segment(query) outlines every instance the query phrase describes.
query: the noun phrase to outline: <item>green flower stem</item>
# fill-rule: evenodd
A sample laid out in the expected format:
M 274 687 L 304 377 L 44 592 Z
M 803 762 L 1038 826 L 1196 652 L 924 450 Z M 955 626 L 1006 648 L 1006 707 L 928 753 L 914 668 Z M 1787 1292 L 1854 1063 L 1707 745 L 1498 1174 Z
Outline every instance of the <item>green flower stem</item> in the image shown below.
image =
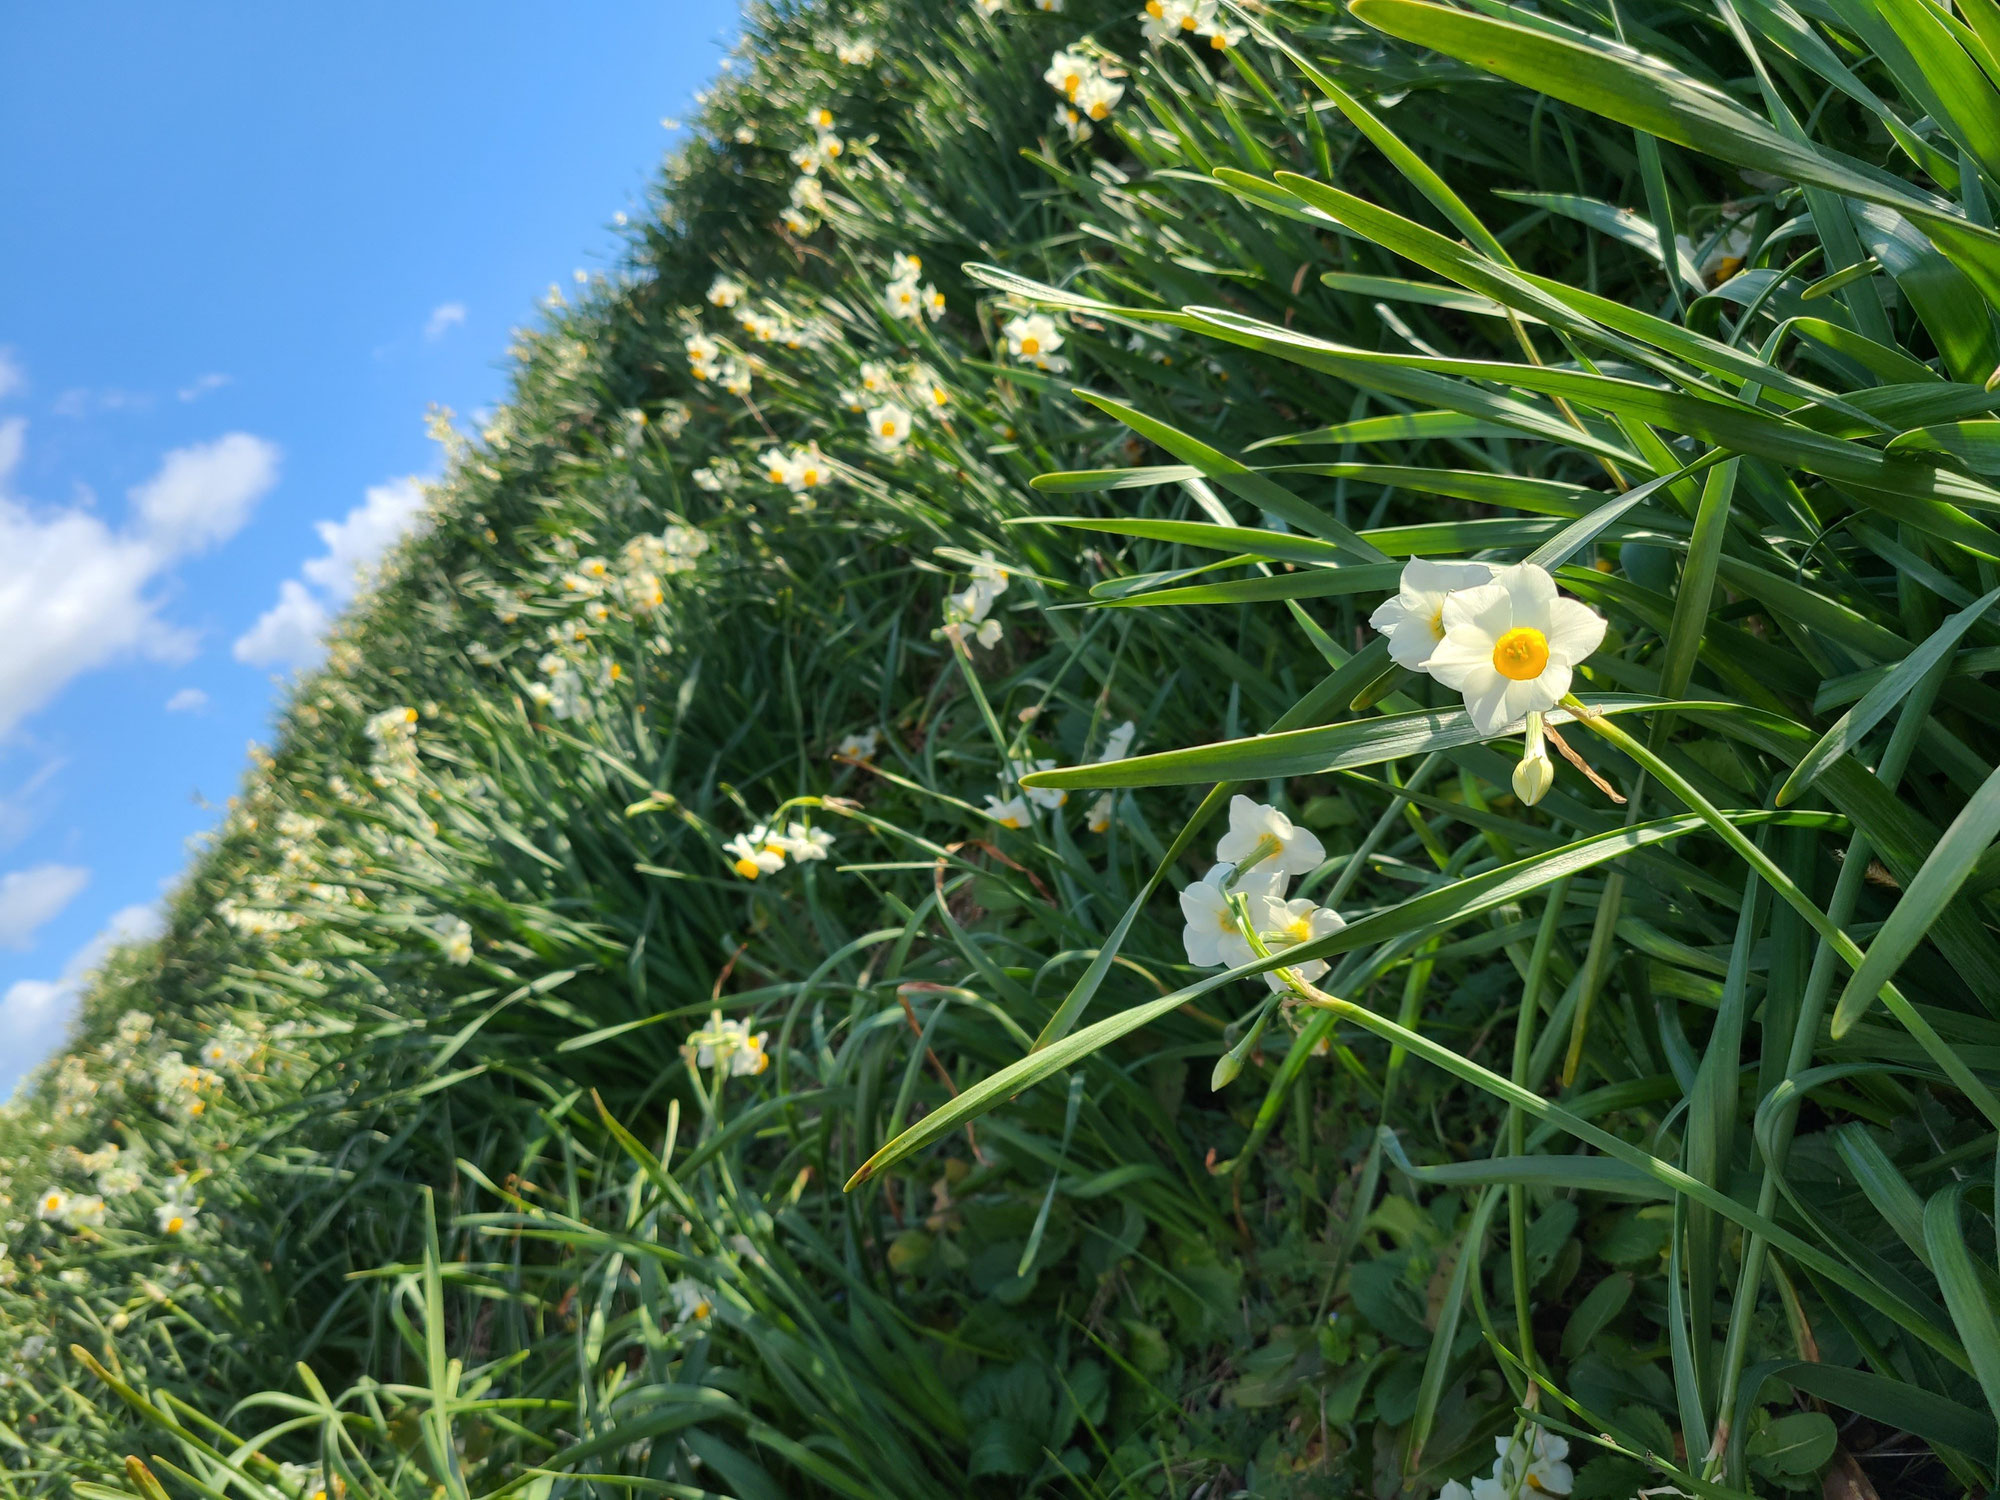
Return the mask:
M 1511 1081 L 1517 1088 L 1528 1089 L 1534 1038 L 1546 971 L 1567 895 L 1567 878 L 1552 885 L 1524 977 L 1511 1064 Z M 1533 1340 L 1527 1258 L 1527 1207 L 1525 1187 L 1517 1182 L 1508 1185 L 1510 1264 L 1514 1292 L 1517 1335 L 1522 1363 L 1531 1374 L 1540 1371 Z M 1526 1154 L 1526 1116 L 1518 1106 L 1509 1105 L 1506 1135 L 1508 1153 L 1516 1158 Z M 1531 1378 L 1529 1403 L 1540 1386 Z

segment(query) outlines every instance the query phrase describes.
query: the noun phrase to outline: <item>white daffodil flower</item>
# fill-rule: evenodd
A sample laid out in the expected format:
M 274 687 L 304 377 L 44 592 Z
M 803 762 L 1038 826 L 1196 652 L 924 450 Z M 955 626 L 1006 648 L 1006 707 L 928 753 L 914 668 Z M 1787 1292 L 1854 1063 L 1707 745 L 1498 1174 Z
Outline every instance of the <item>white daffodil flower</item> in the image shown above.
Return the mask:
M 1002 332 L 1007 341 L 1010 354 L 1015 358 L 1032 360 L 1054 352 L 1062 346 L 1065 338 L 1052 318 L 1045 314 L 1036 313 L 1017 316 L 1003 326 Z
M 724 851 L 733 857 L 733 868 L 741 877 L 754 881 L 762 875 L 775 873 L 783 868 L 785 861 L 784 851 L 770 842 L 767 830 L 761 825 L 747 834 L 740 834 L 724 845 Z
M 920 256 L 906 252 L 894 252 L 891 259 L 891 281 L 916 280 L 921 277 L 923 264 Z
M 463 965 L 469 962 L 473 955 L 472 928 L 463 918 L 447 915 L 438 918 L 432 926 L 445 960 L 453 965 Z
M 1029 827 L 1032 822 L 1032 815 L 1027 799 L 1020 795 L 1003 801 L 992 794 L 986 794 L 988 816 L 1003 827 L 1012 830 L 1020 830 Z
M 1109 763 L 1121 760 L 1128 754 L 1136 732 L 1134 721 L 1128 719 L 1112 730 L 1107 737 L 1103 748 L 1097 758 L 1097 764 Z
M 707 1319 L 714 1310 L 713 1296 L 708 1289 L 692 1279 L 682 1278 L 669 1285 L 667 1291 L 680 1323 L 697 1322 Z
M 868 411 L 867 418 L 871 443 L 878 451 L 892 452 L 901 447 L 910 435 L 913 420 L 910 412 L 899 404 L 889 403 Z
M 1045 81 L 1067 99 L 1074 101 L 1081 88 L 1099 73 L 1095 63 L 1086 55 L 1064 49 L 1054 53 L 1044 74 Z
M 70 1195 L 54 1187 L 44 1189 L 38 1196 L 36 1202 L 36 1211 L 38 1219 L 48 1222 L 62 1222 L 67 1216 L 71 1201 Z
M 1267 866 L 1285 876 L 1307 874 L 1326 859 L 1322 842 L 1310 831 L 1296 825 L 1275 807 L 1255 802 L 1243 794 L 1234 795 L 1229 808 L 1229 831 L 1217 842 L 1217 859 L 1235 865 L 1251 864 L 1257 870 Z
M 916 280 L 911 278 L 891 282 L 885 287 L 883 295 L 884 307 L 893 318 L 915 322 L 923 316 L 923 293 Z
M 1234 867 L 1224 864 L 1215 866 L 1202 880 L 1190 883 L 1180 892 L 1179 903 L 1184 917 L 1183 944 L 1189 962 L 1199 967 L 1233 968 L 1251 961 L 1256 955 L 1240 929 L 1234 906 L 1224 885 Z
M 719 308 L 734 308 L 747 291 L 742 283 L 724 275 L 718 275 L 713 281 L 706 294 L 707 302 Z
M 199 1208 L 191 1202 L 171 1199 L 155 1208 L 156 1225 L 160 1234 L 172 1237 L 182 1235 L 194 1225 L 199 1216 Z
M 830 107 L 823 105 L 813 106 L 807 113 L 806 122 L 808 128 L 818 132 L 831 130 L 835 124 L 835 116 Z
M 879 729 L 871 728 L 859 734 L 848 734 L 840 741 L 835 753 L 840 757 L 859 761 L 868 761 L 873 759 L 879 748 L 880 733 Z
M 1251 904 L 1252 919 L 1266 947 L 1274 954 L 1329 935 L 1345 926 L 1344 920 L 1333 910 L 1319 906 L 1306 897 L 1286 900 L 1263 897 Z M 1312 983 L 1327 972 L 1328 964 L 1318 958 L 1287 967 L 1303 983 Z M 1276 970 L 1262 976 L 1273 992 L 1282 992 L 1288 986 Z
M 1107 832 L 1113 820 L 1115 804 L 1115 794 L 1108 791 L 1099 795 L 1092 803 L 1086 813 L 1086 826 L 1089 832 L 1099 835 Z
M 1104 121 L 1118 105 L 1124 91 L 1123 85 L 1099 74 L 1089 79 L 1077 90 L 1072 100 L 1076 108 L 1093 121 Z
M 795 861 L 824 860 L 834 841 L 833 835 L 823 829 L 812 828 L 803 823 L 794 821 L 788 825 L 783 836 L 774 836 L 773 841 Z
M 1070 103 L 1066 101 L 1057 104 L 1054 114 L 1056 121 L 1065 132 L 1069 140 L 1074 143 L 1088 140 L 1093 133 L 1087 118 Z
M 1536 564 L 1528 563 L 1497 570 L 1489 583 L 1454 592 L 1446 599 L 1442 613 L 1445 634 L 1424 666 L 1440 682 L 1463 693 L 1468 711 L 1481 734 L 1492 735 L 1522 720 L 1528 712 L 1553 709 L 1570 690 L 1573 668 L 1601 645 L 1607 625 L 1604 618 L 1579 601 L 1559 596 L 1552 576 Z
M 1488 564 L 1476 562 L 1433 562 L 1413 558 L 1402 571 L 1398 593 L 1379 605 L 1369 619 L 1370 627 L 1388 636 L 1390 656 L 1399 665 L 1410 670 L 1421 670 L 1443 636 L 1443 604 L 1452 592 L 1491 582 L 1495 570 Z
M 1574 1486 L 1574 1473 L 1566 1461 L 1569 1447 L 1566 1439 L 1532 1428 L 1525 1441 L 1517 1443 L 1505 1437 L 1497 1437 L 1494 1444 L 1500 1455 L 1490 1476 L 1473 1481 L 1470 1490 L 1471 1500 L 1513 1500 L 1522 1496 L 1569 1496 Z

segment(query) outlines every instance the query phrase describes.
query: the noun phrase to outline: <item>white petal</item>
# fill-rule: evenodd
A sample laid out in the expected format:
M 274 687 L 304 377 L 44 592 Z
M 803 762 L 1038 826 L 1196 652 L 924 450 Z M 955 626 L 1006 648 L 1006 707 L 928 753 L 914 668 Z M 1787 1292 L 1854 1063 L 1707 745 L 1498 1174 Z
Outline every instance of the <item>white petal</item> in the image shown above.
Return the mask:
M 1401 576 L 1401 587 L 1404 592 L 1445 593 L 1480 586 L 1492 580 L 1495 570 L 1487 563 L 1455 561 L 1437 562 L 1413 558 L 1407 564 Z
M 1514 601 L 1517 624 L 1541 626 L 1558 596 L 1555 583 L 1548 571 L 1534 563 L 1524 563 L 1496 571 L 1494 581 L 1507 588 Z
M 1456 635 L 1472 640 L 1483 640 L 1485 649 L 1490 652 L 1493 642 L 1517 623 L 1514 597 L 1505 583 L 1497 579 L 1492 583 L 1456 592 L 1446 599 L 1442 617 L 1447 641 Z
M 1388 634 L 1390 657 L 1400 666 L 1412 671 L 1422 670 L 1439 643 L 1428 616 L 1413 615 L 1403 618 Z
M 1582 602 L 1571 598 L 1558 598 L 1552 607 L 1547 636 L 1552 659 L 1574 665 L 1595 652 L 1602 643 L 1607 627 L 1606 620 Z
M 1493 642 L 1472 627 L 1448 636 L 1437 644 L 1423 665 L 1424 669 L 1445 686 L 1471 692 L 1473 683 L 1487 676 L 1500 678 L 1492 663 Z
M 1468 712 L 1480 734 L 1495 735 L 1511 721 L 1507 703 L 1507 691 L 1513 684 L 1506 678 L 1489 667 L 1487 672 L 1462 685 Z
M 1369 618 L 1368 624 L 1378 632 L 1390 633 L 1412 616 L 1412 602 L 1403 594 L 1391 596 L 1378 605 Z

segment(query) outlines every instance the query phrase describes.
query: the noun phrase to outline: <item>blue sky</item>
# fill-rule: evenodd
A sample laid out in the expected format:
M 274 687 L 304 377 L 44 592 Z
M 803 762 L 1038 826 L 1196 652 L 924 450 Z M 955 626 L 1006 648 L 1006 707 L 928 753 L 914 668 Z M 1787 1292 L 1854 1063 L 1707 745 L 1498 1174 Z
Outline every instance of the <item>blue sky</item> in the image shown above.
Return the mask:
M 504 347 L 551 283 L 606 266 L 618 251 L 613 214 L 640 209 L 646 180 L 677 137 L 661 121 L 687 112 L 735 32 L 736 0 L 300 5 L 81 3 L 14 8 L 0 89 L 0 282 L 9 289 L 0 313 L 0 1096 L 59 1040 L 70 992 L 109 932 L 137 930 L 241 776 L 246 743 L 266 736 L 279 675 L 309 649 L 313 625 L 340 603 L 353 569 L 392 536 L 439 459 L 424 427 L 430 403 L 454 407 L 463 421 L 503 393 Z

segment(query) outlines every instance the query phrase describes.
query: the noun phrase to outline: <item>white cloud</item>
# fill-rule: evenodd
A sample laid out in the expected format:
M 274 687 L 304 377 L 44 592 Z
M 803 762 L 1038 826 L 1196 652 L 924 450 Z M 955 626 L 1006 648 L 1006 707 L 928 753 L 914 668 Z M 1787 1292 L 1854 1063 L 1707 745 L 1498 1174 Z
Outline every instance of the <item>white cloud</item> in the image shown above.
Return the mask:
M 177 392 L 178 399 L 183 402 L 192 402 L 231 383 L 231 376 L 219 373 L 205 373 L 186 386 L 181 388 Z
M 325 606 L 295 578 L 281 582 L 279 600 L 233 643 L 233 654 L 238 661 L 253 665 L 298 667 L 316 659 L 321 637 L 330 619 Z
M 140 517 L 157 537 L 177 551 L 195 552 L 231 536 L 248 520 L 251 509 L 276 483 L 279 454 L 274 444 L 239 431 L 211 443 L 170 451 L 156 476 L 130 493 Z
M 56 1050 L 66 1038 L 83 984 L 116 944 L 149 939 L 162 931 L 162 918 L 156 904 L 128 906 L 113 914 L 106 926 L 69 959 L 55 980 L 18 980 L 0 996 L 0 1037 L 6 1040 L 0 1051 L 0 1097 L 10 1094 L 31 1068 Z
M 0 422 L 0 487 L 4 485 L 11 473 L 18 465 L 24 453 L 27 418 L 16 416 Z
M 151 409 L 154 399 L 149 393 L 128 391 L 116 388 L 97 390 L 79 387 L 63 391 L 51 405 L 52 413 L 62 417 L 76 419 L 89 415 L 93 411 L 111 412 Z
M 278 450 L 261 439 L 239 433 L 167 454 L 156 476 L 131 491 L 132 518 L 117 530 L 86 508 L 35 510 L 16 499 L 0 496 L 0 649 L 0 737 L 80 675 L 131 654 L 158 660 L 182 659 L 192 650 L 189 636 L 161 619 L 150 588 L 179 561 L 226 539 L 247 520 L 252 508 L 277 480 Z
M 467 309 L 462 302 L 447 302 L 436 307 L 431 313 L 424 330 L 424 336 L 427 341 L 434 341 L 440 338 L 453 327 L 463 324 L 467 316 Z
M 0 347 L 0 399 L 15 395 L 26 386 L 26 375 L 10 347 Z
M 209 695 L 203 690 L 193 687 L 185 687 L 174 693 L 165 703 L 165 711 L 172 713 L 198 712 L 206 708 L 209 702 Z
M 8 873 L 0 879 L 0 945 L 20 952 L 30 947 L 37 931 L 59 915 L 82 890 L 89 880 L 89 871 L 80 867 L 48 863 Z
M 423 483 L 411 476 L 367 488 L 363 501 L 338 521 L 322 520 L 314 525 L 327 551 L 301 565 L 301 577 L 282 581 L 277 602 L 233 645 L 236 659 L 252 665 L 302 667 L 317 659 L 323 634 L 333 615 L 354 596 L 385 552 L 411 529 L 424 505 Z

